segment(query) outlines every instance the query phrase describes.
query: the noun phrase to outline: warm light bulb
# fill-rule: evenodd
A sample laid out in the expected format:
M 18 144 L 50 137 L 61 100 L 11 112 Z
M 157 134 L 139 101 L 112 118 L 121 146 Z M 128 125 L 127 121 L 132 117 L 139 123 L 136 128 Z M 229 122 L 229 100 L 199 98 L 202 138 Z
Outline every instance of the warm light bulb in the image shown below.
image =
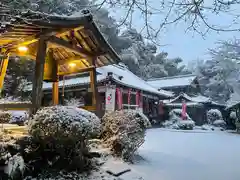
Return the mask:
M 21 46 L 17 48 L 19 49 L 18 50 L 21 52 L 25 52 L 29 49 L 25 46 Z
M 75 67 L 77 65 L 74 63 L 70 63 L 69 66 L 71 67 Z

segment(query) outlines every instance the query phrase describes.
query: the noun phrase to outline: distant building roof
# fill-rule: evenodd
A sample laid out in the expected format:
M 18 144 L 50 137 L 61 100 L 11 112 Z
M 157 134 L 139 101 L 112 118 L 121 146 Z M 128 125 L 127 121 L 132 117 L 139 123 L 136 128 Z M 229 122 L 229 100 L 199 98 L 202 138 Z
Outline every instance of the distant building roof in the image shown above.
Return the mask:
M 184 93 L 182 93 L 173 99 L 168 100 L 164 100 L 164 103 L 173 103 L 183 98 L 184 99 L 185 99 L 190 102 L 200 103 L 204 103 L 211 102 L 211 98 L 201 95 L 200 94 L 195 96 L 190 96 Z
M 190 74 L 186 74 L 188 75 L 173 76 L 169 77 L 159 78 L 149 79 L 147 82 L 152 86 L 156 88 L 161 88 L 178 87 L 189 86 L 197 77 L 196 75 Z
M 169 97 L 173 97 L 173 93 L 169 91 L 162 90 L 158 90 L 151 86 L 145 81 L 131 72 L 127 67 L 118 65 L 110 65 L 106 66 L 100 67 L 96 69 L 98 73 L 97 78 L 97 82 L 105 81 L 107 78 L 108 72 L 112 72 L 112 80 L 120 84 L 133 88 L 160 95 L 169 98 Z M 68 79 L 65 80 L 64 85 L 66 87 L 80 85 L 89 84 L 90 80 L 89 76 L 85 77 L 79 77 Z M 43 82 L 43 90 L 51 89 L 52 87 L 52 83 Z M 59 81 L 59 87 L 63 87 L 63 81 Z M 29 87 L 25 90 L 31 90 L 31 87 Z
M 232 109 L 239 105 L 240 103 L 240 96 L 237 92 L 233 92 L 235 93 L 231 94 L 231 96 L 229 100 L 228 100 L 226 104 L 227 104 L 227 108 L 225 109 Z
M 162 102 L 168 105 L 175 104 L 177 104 L 175 103 L 181 104 L 181 100 L 183 99 L 187 100 L 186 103 L 189 104 L 195 104 L 199 103 L 200 104 L 204 104 L 209 103 L 213 105 L 225 107 L 225 105 L 217 103 L 218 102 L 211 101 L 213 100 L 209 97 L 204 96 L 200 94 L 194 96 L 190 96 L 184 93 L 181 93 L 181 94 L 174 98 L 174 99 L 165 100 Z

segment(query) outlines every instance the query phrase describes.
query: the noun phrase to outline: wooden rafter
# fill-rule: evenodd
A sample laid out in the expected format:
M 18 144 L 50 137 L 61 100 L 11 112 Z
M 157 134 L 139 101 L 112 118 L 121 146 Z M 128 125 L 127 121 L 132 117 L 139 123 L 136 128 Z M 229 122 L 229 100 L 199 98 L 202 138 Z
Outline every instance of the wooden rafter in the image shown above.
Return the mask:
M 53 36 L 52 36 L 48 38 L 48 41 L 54 44 L 58 44 L 56 45 L 63 47 L 67 49 L 69 49 L 69 50 L 81 55 L 83 57 L 92 57 L 95 55 L 86 50 L 80 47 L 75 46 L 77 45 L 72 45 L 72 44 L 60 38 Z
M 89 67 L 80 69 L 74 72 L 62 72 L 58 73 L 59 76 L 66 75 L 64 76 L 69 75 L 76 74 L 84 72 L 88 72 L 95 68 L 95 66 L 91 66 Z

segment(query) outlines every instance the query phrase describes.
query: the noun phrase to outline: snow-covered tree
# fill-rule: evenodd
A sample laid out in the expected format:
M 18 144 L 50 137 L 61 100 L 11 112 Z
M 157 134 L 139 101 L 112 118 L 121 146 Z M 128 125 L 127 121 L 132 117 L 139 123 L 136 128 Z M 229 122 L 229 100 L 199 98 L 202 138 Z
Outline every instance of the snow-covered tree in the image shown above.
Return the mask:
M 237 40 L 231 41 L 221 42 L 219 46 L 215 49 L 210 50 L 211 59 L 205 61 L 197 62 L 195 65 L 194 72 L 198 75 L 202 90 L 205 95 L 211 97 L 215 101 L 222 103 L 224 103 L 229 99 L 231 94 L 238 91 L 239 87 L 240 77 L 240 66 L 238 63 L 238 59 L 240 59 L 240 42 Z
M 129 47 L 121 52 L 121 55 L 124 63 L 128 66 L 131 71 L 140 76 L 146 79 L 153 78 L 168 76 L 178 75 L 179 74 L 184 73 L 184 69 L 185 67 L 184 65 L 180 66 L 182 59 L 178 58 L 170 59 L 167 57 L 169 53 L 163 52 L 157 53 L 157 49 L 156 45 L 150 43 L 145 41 L 145 40 L 139 32 L 138 33 L 136 29 L 128 29 L 121 34 L 121 38 L 122 37 L 129 41 L 128 42 L 127 44 Z
M 4 81 L 4 90 L 3 92 L 5 96 L 14 96 L 14 97 L 24 95 L 22 94 L 24 87 L 29 83 L 27 82 L 32 82 L 33 79 L 34 61 L 31 61 L 25 58 L 15 57 L 13 57 L 9 60 L 7 72 Z

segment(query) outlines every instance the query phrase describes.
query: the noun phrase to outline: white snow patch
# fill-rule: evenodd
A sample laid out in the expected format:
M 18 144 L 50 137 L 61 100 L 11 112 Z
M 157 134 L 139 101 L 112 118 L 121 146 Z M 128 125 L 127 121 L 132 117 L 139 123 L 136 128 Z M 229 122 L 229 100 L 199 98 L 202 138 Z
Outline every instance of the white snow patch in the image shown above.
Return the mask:
M 222 132 L 200 133 L 196 133 L 193 131 L 188 131 L 189 133 L 171 130 L 163 129 L 150 129 L 147 133 L 145 142 L 139 150 L 139 154 L 143 159 L 143 161 L 137 164 L 131 165 L 132 169 L 140 174 L 146 180 L 156 180 L 160 179 L 167 180 L 215 180 L 239 180 L 240 174 L 239 168 L 240 156 L 238 156 L 240 149 L 240 140 L 239 135 Z

